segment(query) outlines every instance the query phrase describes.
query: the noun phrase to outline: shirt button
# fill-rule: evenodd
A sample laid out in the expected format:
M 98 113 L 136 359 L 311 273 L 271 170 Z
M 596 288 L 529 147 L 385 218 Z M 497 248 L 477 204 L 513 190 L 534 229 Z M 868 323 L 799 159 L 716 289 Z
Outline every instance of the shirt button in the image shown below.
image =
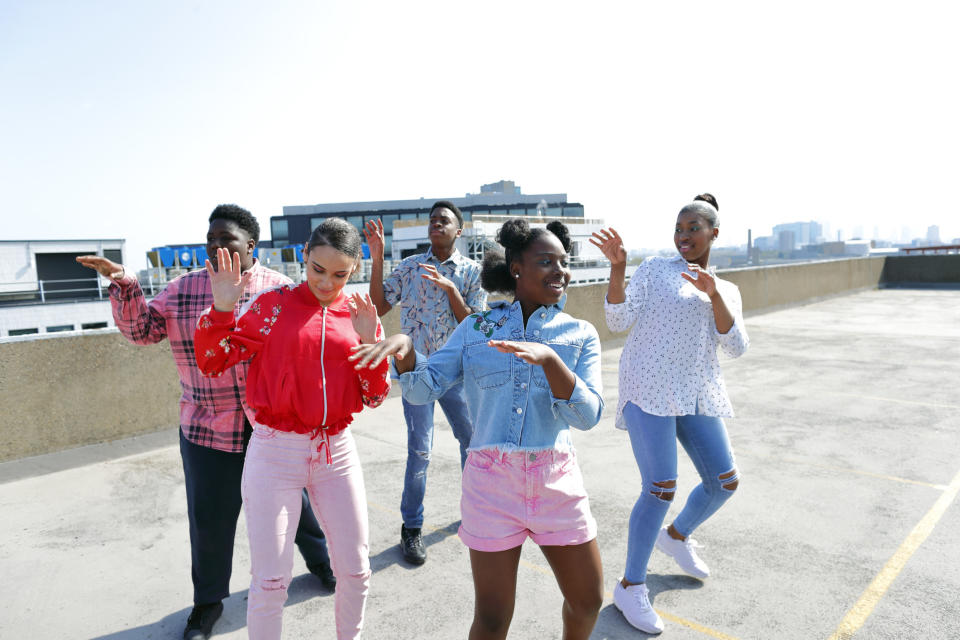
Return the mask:
M 536 330 L 533 332 L 535 336 L 539 336 L 540 335 L 540 331 L 538 330 Z
M 540 314 L 540 318 L 545 318 L 545 312 L 541 312 Z
M 522 408 L 519 408 L 519 406 L 516 410 L 517 414 L 522 414 Z
M 521 389 L 526 389 L 527 387 L 527 383 L 523 382 L 525 383 L 521 383 Z
M 536 459 L 536 455 L 535 453 L 531 453 L 529 457 L 531 461 L 535 461 Z

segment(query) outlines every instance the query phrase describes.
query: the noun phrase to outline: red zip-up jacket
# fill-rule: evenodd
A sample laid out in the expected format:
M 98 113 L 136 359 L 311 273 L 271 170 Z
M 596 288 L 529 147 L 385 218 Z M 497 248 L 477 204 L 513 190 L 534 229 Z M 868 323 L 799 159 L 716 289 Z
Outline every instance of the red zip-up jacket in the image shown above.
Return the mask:
M 246 399 L 256 422 L 279 430 L 300 433 L 326 432 L 328 436 L 341 432 L 364 406 L 375 407 L 382 403 L 390 390 L 389 367 L 387 359 L 375 369 L 355 370 L 353 363 L 347 361 L 351 347 L 360 343 L 360 337 L 353 328 L 346 296 L 342 295 L 328 307 L 323 307 L 304 283 L 297 286 L 287 285 L 264 290 L 246 304 L 237 318 L 232 312 L 222 312 L 210 307 L 200 315 L 194 337 L 194 352 L 199 369 L 207 376 L 218 375 L 238 362 L 252 358 L 247 376 Z M 383 330 L 378 321 L 377 340 L 383 340 Z

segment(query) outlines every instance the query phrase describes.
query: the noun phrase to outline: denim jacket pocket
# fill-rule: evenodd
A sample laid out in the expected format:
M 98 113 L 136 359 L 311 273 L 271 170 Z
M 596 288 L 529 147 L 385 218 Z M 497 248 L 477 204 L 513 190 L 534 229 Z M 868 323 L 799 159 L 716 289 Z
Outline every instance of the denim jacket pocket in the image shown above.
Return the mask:
M 465 370 L 469 371 L 469 375 L 479 388 L 492 389 L 506 385 L 511 377 L 512 355 L 499 352 L 484 343 L 467 347 L 465 352 L 464 363 Z
M 580 345 L 559 343 L 547 343 L 547 345 L 557 353 L 569 370 L 575 371 L 581 350 Z M 533 379 L 537 386 L 544 389 L 551 389 L 541 365 L 533 367 Z

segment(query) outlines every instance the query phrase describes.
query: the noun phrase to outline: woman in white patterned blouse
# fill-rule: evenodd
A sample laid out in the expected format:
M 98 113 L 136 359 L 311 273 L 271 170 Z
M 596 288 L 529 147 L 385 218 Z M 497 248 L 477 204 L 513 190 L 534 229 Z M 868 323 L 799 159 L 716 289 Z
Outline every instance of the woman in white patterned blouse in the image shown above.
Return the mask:
M 614 590 L 614 602 L 632 625 L 648 633 L 660 633 L 664 624 L 651 606 L 645 581 L 648 561 L 655 546 L 674 558 L 685 573 L 701 579 L 708 577 L 709 569 L 697 555 L 690 534 L 711 515 L 735 492 L 739 478 L 723 419 L 733 415 L 717 358 L 718 348 L 732 358 L 744 353 L 749 342 L 743 324 L 740 293 L 734 284 L 716 277 L 709 263 L 710 249 L 720 230 L 715 198 L 706 194 L 679 211 L 673 236 L 679 254 L 672 258 L 652 257 L 641 263 L 625 288 L 626 251 L 615 229 L 603 229 L 590 240 L 612 263 L 605 308 L 608 327 L 615 332 L 630 330 L 620 361 L 617 427 L 627 429 L 642 478 L 642 490 L 630 517 L 626 570 Z M 660 527 L 677 491 L 677 440 L 687 452 L 700 475 L 701 483 L 692 491 L 678 517 L 668 526 Z

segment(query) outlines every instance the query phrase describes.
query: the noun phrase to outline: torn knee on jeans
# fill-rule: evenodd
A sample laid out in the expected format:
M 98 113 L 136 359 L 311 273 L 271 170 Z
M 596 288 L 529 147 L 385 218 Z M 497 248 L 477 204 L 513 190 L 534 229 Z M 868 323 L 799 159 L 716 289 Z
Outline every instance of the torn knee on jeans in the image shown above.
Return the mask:
M 261 579 L 260 586 L 263 591 L 277 591 L 286 590 L 288 586 L 282 577 L 276 578 L 267 578 Z
M 412 452 L 418 457 L 424 460 L 429 461 L 430 460 L 431 452 L 429 451 L 423 451 L 417 450 Z
M 719 475 L 718 474 L 718 479 L 721 483 L 723 489 L 733 492 L 738 488 L 739 482 L 739 477 L 738 472 L 735 468 L 727 472 Z
M 670 480 L 668 481 L 654 482 L 651 490 L 651 494 L 663 501 L 669 502 L 673 500 L 675 494 L 676 480 Z

